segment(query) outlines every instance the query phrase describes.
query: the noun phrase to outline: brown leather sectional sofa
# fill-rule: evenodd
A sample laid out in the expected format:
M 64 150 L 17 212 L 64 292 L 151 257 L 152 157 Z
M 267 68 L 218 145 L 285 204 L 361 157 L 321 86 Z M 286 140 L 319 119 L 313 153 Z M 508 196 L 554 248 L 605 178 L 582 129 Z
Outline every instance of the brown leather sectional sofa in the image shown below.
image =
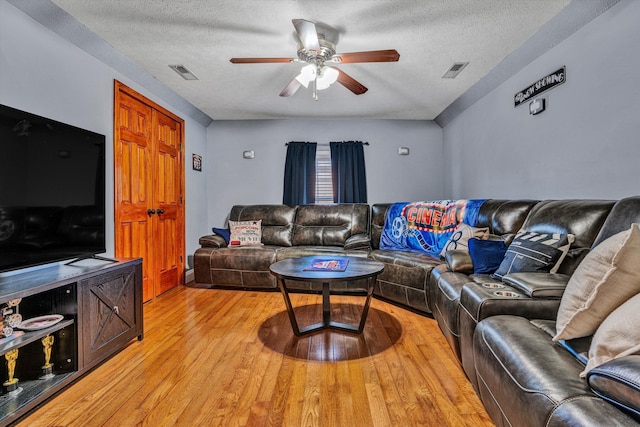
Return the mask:
M 423 314 L 433 316 L 497 426 L 640 425 L 640 356 L 626 356 L 604 364 L 585 379 L 578 376 L 584 368 L 578 353 L 588 350 L 591 336 L 582 339 L 569 349 L 554 341 L 556 317 L 564 289 L 574 271 L 589 251 L 609 237 L 640 222 L 640 197 L 630 197 L 619 201 L 597 200 L 488 200 L 481 206 L 475 227 L 488 227 L 491 234 L 508 239 L 520 230 L 576 235 L 571 249 L 556 273 L 517 273 L 500 280 L 473 274 L 473 265 L 467 253 L 452 251 L 445 260 L 414 252 L 381 250 L 379 246 L 380 236 L 389 204 L 349 205 L 285 207 L 279 205 L 233 206 L 230 220 L 263 219 L 263 246 L 256 248 L 225 248 L 218 236 L 204 236 L 194 258 L 196 286 L 210 287 L 214 286 L 268 289 L 277 289 L 275 282 L 268 272 L 269 263 L 285 258 L 329 253 L 368 256 L 385 263 L 385 270 L 378 278 L 374 295 Z M 299 240 L 295 235 L 303 229 L 311 239 Z

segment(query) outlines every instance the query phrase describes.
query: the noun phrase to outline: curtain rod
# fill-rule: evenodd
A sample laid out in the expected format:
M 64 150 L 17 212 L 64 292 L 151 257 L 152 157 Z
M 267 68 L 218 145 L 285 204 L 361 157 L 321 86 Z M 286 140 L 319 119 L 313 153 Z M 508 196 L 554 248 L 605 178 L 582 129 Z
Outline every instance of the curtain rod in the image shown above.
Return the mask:
M 319 146 L 328 146 L 331 144 L 329 143 L 315 143 Z M 370 145 L 369 142 L 361 142 L 362 145 L 368 146 Z M 284 146 L 288 146 L 289 144 L 290 143 L 285 143 Z M 345 142 L 347 141 L 342 141 Z

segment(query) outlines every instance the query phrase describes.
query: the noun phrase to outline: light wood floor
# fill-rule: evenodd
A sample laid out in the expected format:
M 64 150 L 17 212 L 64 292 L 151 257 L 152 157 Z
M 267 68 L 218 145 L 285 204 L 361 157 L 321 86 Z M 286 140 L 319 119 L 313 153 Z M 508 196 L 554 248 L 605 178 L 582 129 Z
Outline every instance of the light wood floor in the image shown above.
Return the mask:
M 135 341 L 124 350 L 22 420 L 19 426 L 227 426 L 493 426 L 434 321 L 378 300 L 373 300 L 365 329 L 362 336 L 326 331 L 297 340 L 293 335 L 280 293 L 211 290 L 178 287 L 144 306 L 145 337 L 142 342 Z M 291 295 L 301 325 L 321 320 L 321 298 L 315 295 Z M 359 315 L 358 306 L 363 298 L 332 296 L 334 320 L 349 320 Z

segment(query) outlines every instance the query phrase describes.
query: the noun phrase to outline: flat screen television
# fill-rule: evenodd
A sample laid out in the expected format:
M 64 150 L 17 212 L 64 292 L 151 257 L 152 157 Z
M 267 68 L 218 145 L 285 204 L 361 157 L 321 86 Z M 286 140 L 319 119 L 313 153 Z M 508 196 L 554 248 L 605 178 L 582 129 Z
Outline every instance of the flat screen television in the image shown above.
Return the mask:
M 105 252 L 105 136 L 97 133 L 59 122 L 0 104 L 0 272 L 65 260 L 88 257 Z

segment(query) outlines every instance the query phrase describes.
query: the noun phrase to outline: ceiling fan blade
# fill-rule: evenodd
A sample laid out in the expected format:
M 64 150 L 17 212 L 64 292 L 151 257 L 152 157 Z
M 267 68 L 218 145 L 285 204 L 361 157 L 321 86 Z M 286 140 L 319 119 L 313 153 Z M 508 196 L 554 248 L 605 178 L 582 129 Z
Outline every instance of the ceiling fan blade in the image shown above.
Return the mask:
M 338 76 L 337 81 L 352 92 L 357 95 L 364 94 L 368 89 L 343 71 L 336 68 L 339 72 Z
M 282 91 L 279 95 L 279 96 L 284 97 L 288 97 L 294 95 L 301 85 L 302 85 L 298 80 L 296 76 Z
M 315 23 L 302 19 L 293 19 L 292 22 L 297 32 L 300 41 L 305 49 L 319 51 L 320 47 L 316 28 Z
M 388 50 L 366 51 L 362 52 L 344 53 L 335 54 L 330 61 L 340 64 L 351 63 L 374 62 L 395 62 L 399 60 L 400 54 L 394 49 L 390 49 Z
M 229 62 L 236 64 L 241 64 L 262 63 L 287 63 L 297 61 L 293 58 L 231 58 Z

